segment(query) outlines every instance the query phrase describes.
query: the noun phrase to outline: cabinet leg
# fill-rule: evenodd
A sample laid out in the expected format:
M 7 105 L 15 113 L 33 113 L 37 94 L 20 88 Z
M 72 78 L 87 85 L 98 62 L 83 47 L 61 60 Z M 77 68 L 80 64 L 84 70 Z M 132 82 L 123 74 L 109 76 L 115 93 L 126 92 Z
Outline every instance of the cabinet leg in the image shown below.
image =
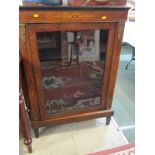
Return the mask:
M 35 138 L 39 138 L 39 128 L 33 128 L 34 132 Z
M 111 116 L 109 117 L 110 116 L 106 117 L 106 125 L 109 125 L 111 120 Z

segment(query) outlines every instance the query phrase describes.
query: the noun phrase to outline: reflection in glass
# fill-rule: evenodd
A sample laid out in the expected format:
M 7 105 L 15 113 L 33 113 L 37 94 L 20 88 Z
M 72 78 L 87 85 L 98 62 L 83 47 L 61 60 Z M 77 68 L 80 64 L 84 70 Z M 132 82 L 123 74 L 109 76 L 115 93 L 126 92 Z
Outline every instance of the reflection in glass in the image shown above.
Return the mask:
M 76 111 L 88 108 L 94 107 L 101 104 L 101 97 L 103 76 L 104 72 L 105 56 L 106 52 L 108 31 L 106 30 L 86 30 L 82 31 L 67 31 L 59 32 L 61 31 L 49 32 L 37 32 L 37 43 L 41 67 L 41 71 L 43 87 L 44 91 L 45 103 L 46 114 L 51 115 L 56 113 L 60 113 L 70 111 Z

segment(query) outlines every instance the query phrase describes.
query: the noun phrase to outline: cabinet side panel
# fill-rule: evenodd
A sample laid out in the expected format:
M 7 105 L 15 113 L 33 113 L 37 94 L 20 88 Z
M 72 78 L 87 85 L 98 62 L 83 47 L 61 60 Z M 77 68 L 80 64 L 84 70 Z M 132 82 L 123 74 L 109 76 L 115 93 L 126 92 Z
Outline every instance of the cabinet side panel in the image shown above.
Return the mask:
M 42 83 L 41 76 L 40 67 L 39 56 L 36 43 L 37 43 L 36 36 L 36 27 L 39 25 L 35 25 L 34 27 L 30 25 L 28 25 L 27 30 L 27 31 L 29 38 L 29 48 L 31 60 L 32 69 L 34 74 L 33 73 L 34 77 L 35 81 L 34 81 L 36 88 L 36 90 L 35 91 L 38 98 L 38 107 L 40 111 L 40 119 L 43 120 L 45 119 L 45 113 L 44 108 L 45 110 L 44 104 L 45 100 L 44 99 L 44 95 L 42 87 Z
M 20 48 L 21 56 L 23 61 L 24 67 L 26 78 L 27 85 L 28 91 L 28 95 L 30 103 L 31 109 L 31 119 L 34 120 L 39 120 L 40 118 L 39 110 L 38 105 L 38 103 L 35 87 L 33 75 L 33 72 L 32 67 L 30 54 L 28 43 L 28 38 L 26 36 L 27 32 L 26 31 L 26 26 L 21 24 L 20 27 L 20 37 L 19 35 Z
M 112 62 L 110 72 L 110 76 L 109 80 L 108 91 L 106 105 L 106 109 L 107 109 L 111 108 L 113 95 L 115 86 L 116 79 L 117 73 L 118 68 L 119 60 L 120 53 L 122 40 L 124 28 L 125 22 L 118 22 L 116 26 L 116 34 L 114 40 L 114 45 L 112 58 Z

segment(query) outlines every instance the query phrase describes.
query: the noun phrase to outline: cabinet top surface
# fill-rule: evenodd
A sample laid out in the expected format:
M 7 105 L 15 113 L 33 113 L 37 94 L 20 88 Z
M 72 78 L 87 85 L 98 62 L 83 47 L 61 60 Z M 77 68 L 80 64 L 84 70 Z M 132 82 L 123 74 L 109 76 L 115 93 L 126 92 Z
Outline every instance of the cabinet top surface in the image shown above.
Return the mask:
M 50 11 L 55 10 L 60 10 L 58 11 L 65 10 L 126 10 L 130 9 L 130 7 L 126 5 L 122 6 L 79 6 L 81 7 L 77 6 L 26 6 L 23 5 L 19 6 L 19 9 L 20 11 L 25 10 L 52 10 Z

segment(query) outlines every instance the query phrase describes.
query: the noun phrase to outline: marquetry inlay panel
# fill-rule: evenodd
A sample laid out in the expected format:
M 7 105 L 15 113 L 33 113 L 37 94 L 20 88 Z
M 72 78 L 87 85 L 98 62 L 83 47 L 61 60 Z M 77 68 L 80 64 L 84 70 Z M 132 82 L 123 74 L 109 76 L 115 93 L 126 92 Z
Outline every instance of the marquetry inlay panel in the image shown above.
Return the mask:
M 122 39 L 123 35 L 125 22 L 119 22 L 118 34 L 118 38 L 119 40 Z
M 21 35 L 20 35 L 23 42 L 26 42 L 26 25 L 24 24 L 20 24 L 20 31 Z
M 67 20 L 68 21 L 69 20 L 73 20 L 74 21 L 79 20 L 83 20 L 88 19 L 88 20 L 95 17 L 95 15 L 93 14 L 83 13 L 75 12 L 69 13 L 71 12 L 66 12 L 62 14 L 60 13 L 58 13 L 52 17 L 57 20 L 64 20 L 62 21 Z

